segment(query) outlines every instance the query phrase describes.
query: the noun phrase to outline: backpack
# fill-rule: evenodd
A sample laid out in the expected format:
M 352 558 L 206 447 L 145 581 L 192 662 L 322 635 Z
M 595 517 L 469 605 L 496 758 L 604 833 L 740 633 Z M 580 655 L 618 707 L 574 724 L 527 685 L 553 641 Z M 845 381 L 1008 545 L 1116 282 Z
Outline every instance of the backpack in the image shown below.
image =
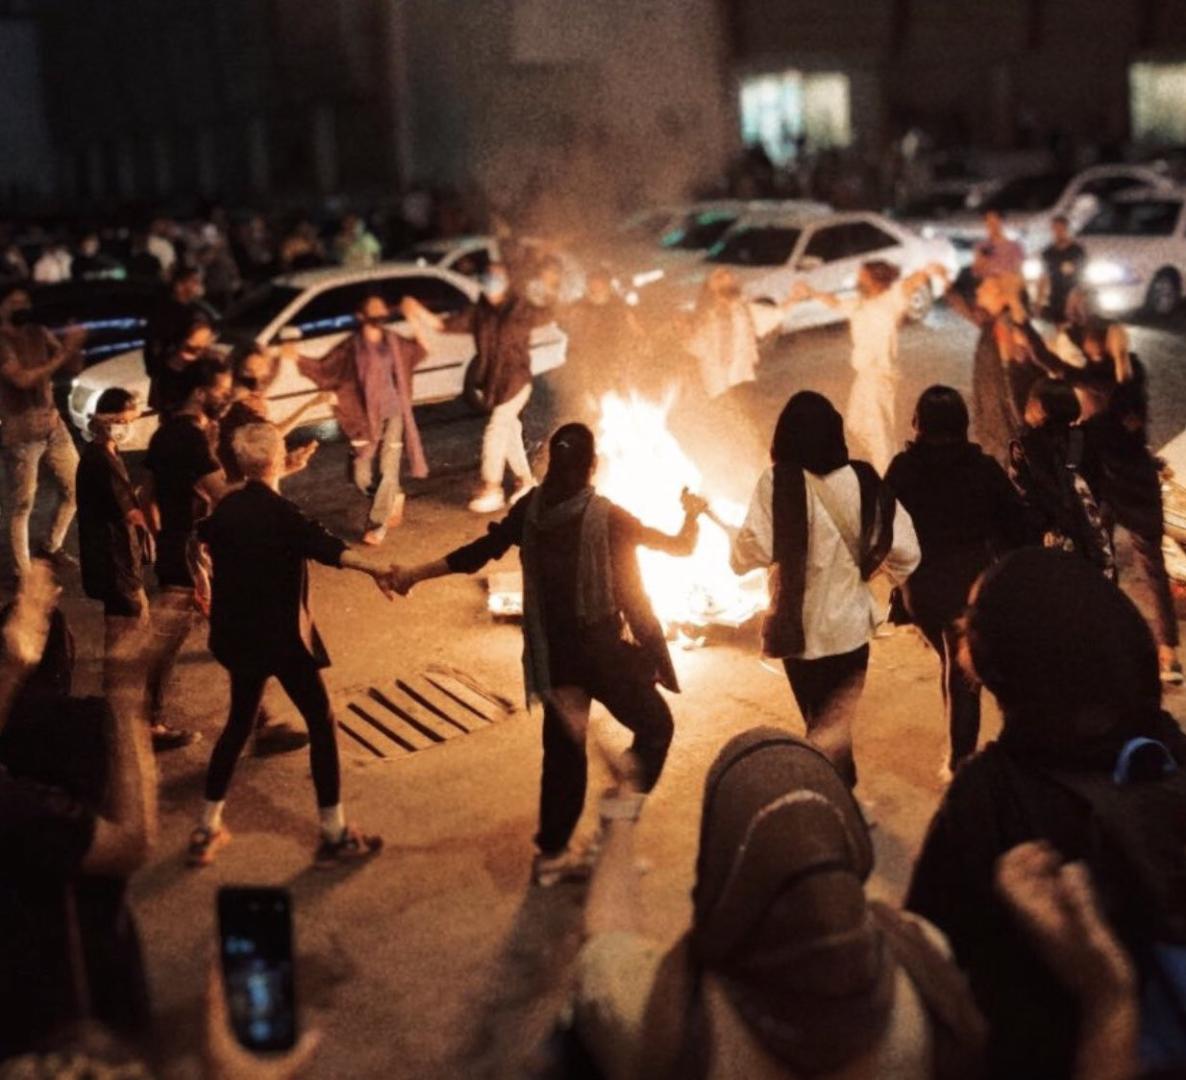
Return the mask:
M 1128 946 L 1137 971 L 1140 996 L 1140 1056 L 1144 1069 L 1186 1069 L 1186 837 L 1186 772 L 1180 769 L 1166 745 L 1144 736 L 1124 743 L 1111 775 L 1053 772 L 1049 776 L 1091 807 L 1092 833 L 1085 856 L 1107 908 L 1109 895 L 1123 894 Z

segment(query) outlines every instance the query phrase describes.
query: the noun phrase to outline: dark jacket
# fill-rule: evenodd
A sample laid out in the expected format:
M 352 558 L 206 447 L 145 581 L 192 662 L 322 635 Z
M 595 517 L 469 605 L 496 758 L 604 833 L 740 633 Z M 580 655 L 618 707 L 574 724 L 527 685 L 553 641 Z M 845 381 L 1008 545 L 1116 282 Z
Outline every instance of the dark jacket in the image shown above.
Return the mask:
M 298 361 L 299 371 L 320 389 L 334 391 L 336 398 L 334 413 L 343 434 L 353 442 L 370 442 L 372 435 L 356 358 L 359 335 L 353 332 L 321 358 L 301 356 Z M 425 358 L 426 352 L 419 343 L 388 329 L 384 331 L 388 344 L 404 371 L 397 376 L 396 385 L 413 386 L 413 371 Z
M 269 672 L 296 658 L 309 657 L 319 666 L 328 666 L 329 658 L 310 613 L 307 559 L 338 567 L 347 544 L 304 515 L 296 506 L 260 482 L 249 481 L 242 489 L 229 493 L 197 528 L 198 536 L 209 548 L 213 566 L 209 645 L 213 656 L 227 668 Z
M 1026 542 L 1026 524 L 1023 504 L 1000 465 L 973 443 L 932 444 L 915 441 L 893 459 L 885 481 L 913 521 L 921 552 L 921 563 L 902 588 L 908 610 L 920 625 L 945 624 L 957 617 L 964 608 L 971 585 L 996 557 Z
M 107 600 L 115 597 L 134 598 L 143 587 L 143 546 L 134 526 L 128 522 L 128 515 L 139 506 L 123 460 L 93 441 L 84 447 L 80 457 L 76 480 L 78 512 L 79 548 L 82 582 L 86 595 L 92 599 Z
M 642 678 L 678 692 L 678 682 L 661 626 L 644 591 L 635 548 L 643 546 L 677 555 L 688 555 L 694 546 L 695 532 L 684 531 L 674 537 L 648 527 L 616 505 L 610 511 L 609 532 L 615 598 L 619 613 L 610 626 L 589 626 L 578 623 L 576 598 L 581 530 L 580 518 L 566 531 L 557 530 L 550 543 L 540 550 L 540 587 L 544 608 L 544 622 L 553 686 L 578 683 L 588 664 L 621 664 L 620 642 L 629 638 L 641 654 Z M 488 527 L 487 535 L 452 552 L 445 558 L 451 572 L 473 574 L 491 561 L 502 557 L 511 547 L 522 545 L 530 500 L 540 497 L 538 488 L 514 506 L 505 519 Z M 619 677 L 626 674 L 624 667 L 618 667 Z
M 510 400 L 532 381 L 530 339 L 533 328 L 553 320 L 552 309 L 541 307 L 522 297 L 512 294 L 496 307 L 483 295 L 471 309 L 448 320 L 445 325 L 450 331 L 465 330 L 473 333 L 476 355 L 467 374 L 467 383 L 470 388 L 479 392 L 486 407 L 491 409 Z

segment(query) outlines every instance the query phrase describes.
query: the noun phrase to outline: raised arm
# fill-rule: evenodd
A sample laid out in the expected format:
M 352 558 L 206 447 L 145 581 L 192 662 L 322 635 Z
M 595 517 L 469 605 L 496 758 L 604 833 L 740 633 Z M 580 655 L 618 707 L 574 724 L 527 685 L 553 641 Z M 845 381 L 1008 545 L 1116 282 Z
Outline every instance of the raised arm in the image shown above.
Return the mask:
M 674 535 L 643 525 L 639 520 L 617 507 L 611 520 L 614 528 L 620 530 L 625 541 L 632 545 L 645 547 L 678 557 L 690 555 L 695 548 L 699 533 L 698 517 L 709 508 L 706 500 L 685 489 L 681 494 L 681 502 L 685 516 L 680 531 Z

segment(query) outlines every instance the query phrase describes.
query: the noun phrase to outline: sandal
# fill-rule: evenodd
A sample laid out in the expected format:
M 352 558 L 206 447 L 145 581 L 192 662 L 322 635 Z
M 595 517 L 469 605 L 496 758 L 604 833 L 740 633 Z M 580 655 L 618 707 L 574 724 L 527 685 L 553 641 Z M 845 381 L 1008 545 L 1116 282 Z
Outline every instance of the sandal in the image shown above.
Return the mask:
M 382 847 L 382 837 L 362 833 L 356 826 L 347 826 L 338 840 L 334 841 L 323 838 L 315 854 L 315 864 L 319 866 L 330 866 L 337 863 L 346 863 L 370 857 L 378 853 Z

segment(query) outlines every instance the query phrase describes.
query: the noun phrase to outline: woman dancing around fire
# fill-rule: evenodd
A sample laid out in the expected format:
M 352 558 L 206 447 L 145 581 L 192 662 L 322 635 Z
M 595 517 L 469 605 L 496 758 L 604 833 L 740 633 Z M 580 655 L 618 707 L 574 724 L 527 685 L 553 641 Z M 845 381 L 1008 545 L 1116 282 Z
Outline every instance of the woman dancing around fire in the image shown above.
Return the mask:
M 852 346 L 851 363 L 855 376 L 844 415 L 847 428 L 868 459 L 882 476 L 897 450 L 895 395 L 898 379 L 898 340 L 900 324 L 908 309 L 910 297 L 920 288 L 930 288 L 930 279 L 935 276 L 947 283 L 948 273 L 940 263 L 931 264 L 905 278 L 901 277 L 899 267 L 885 260 L 875 259 L 863 262 L 857 276 L 857 298 L 847 298 L 814 289 L 804 282 L 791 292 L 794 300 L 814 300 L 845 313 L 849 317 Z
M 420 582 L 456 573 L 472 574 L 516 545 L 520 550 L 524 587 L 524 671 L 529 703 L 540 699 L 544 707 L 540 820 L 532 879 L 542 886 L 589 875 L 589 859 L 568 847 L 583 807 L 587 778 L 585 738 L 592 699 L 601 702 L 618 721 L 635 733 L 632 749 L 639 791 L 649 793 L 659 778 L 673 733 L 672 715 L 656 684 L 678 693 L 678 684 L 662 628 L 643 589 L 635 550 L 639 545 L 681 557 L 692 553 L 698 536 L 698 516 L 708 507 L 704 500 L 685 491 L 682 500 L 686 520 L 675 537 L 650 528 L 596 492 L 592 484 L 597 458 L 593 432 L 583 424 L 569 423 L 556 430 L 549 443 L 549 466 L 543 483 L 516 504 L 504 520 L 489 527 L 487 535 L 438 560 L 411 567 L 394 566 L 390 581 L 404 596 Z M 641 808 L 641 797 L 630 805 L 635 817 Z

